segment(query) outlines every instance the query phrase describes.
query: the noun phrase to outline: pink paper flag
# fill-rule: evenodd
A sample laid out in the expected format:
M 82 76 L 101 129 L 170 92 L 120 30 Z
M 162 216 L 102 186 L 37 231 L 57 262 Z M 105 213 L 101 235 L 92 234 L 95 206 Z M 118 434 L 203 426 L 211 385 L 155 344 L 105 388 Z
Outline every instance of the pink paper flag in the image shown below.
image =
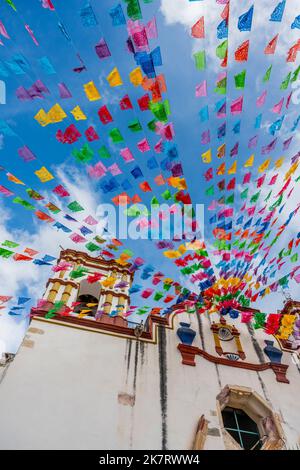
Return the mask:
M 70 196 L 70 193 L 61 185 L 57 185 L 59 186 L 56 186 L 53 190 L 54 193 L 60 197 L 65 197 Z
M 1 20 L 0 22 L 0 34 L 7 39 L 11 39 L 10 38 L 3 23 L 2 22 Z
M 284 96 L 278 103 L 273 106 L 272 111 L 273 112 L 279 114 L 281 112 L 284 101 Z
M 260 97 L 257 98 L 256 102 L 256 106 L 259 107 L 263 106 L 264 105 L 267 93 L 267 91 L 265 90 Z
M 287 150 L 288 149 L 291 142 L 293 138 L 293 136 L 291 136 L 291 137 L 284 141 L 283 144 L 283 150 Z
M 126 148 L 120 150 L 120 154 L 126 163 L 128 163 L 135 160 L 129 148 L 126 147 Z
M 246 184 L 250 182 L 251 178 L 251 172 L 249 172 L 244 175 L 243 184 Z
M 106 168 L 102 163 L 103 162 L 98 162 L 97 164 L 88 168 L 88 173 L 91 178 L 98 179 L 102 178 L 106 173 L 107 169 Z
M 50 9 L 52 11 L 56 10 L 55 9 L 53 5 L 51 0 L 42 0 L 42 4 L 43 8 L 48 9 Z
M 156 20 L 155 17 L 149 21 L 146 25 L 146 32 L 148 39 L 155 39 L 158 37 L 157 30 Z
M 296 274 L 298 275 L 295 275 L 293 279 L 298 283 L 300 283 L 300 274 Z
M 271 185 L 275 184 L 278 176 L 278 174 L 277 174 L 273 176 L 272 175 L 271 181 L 270 179 L 269 185 Z
M 287 100 L 286 104 L 286 108 L 287 110 L 290 104 L 291 99 L 293 92 L 291 92 L 288 97 Z
M 8 197 L 14 195 L 14 193 L 8 189 L 1 185 L 0 186 L 0 193 L 4 195 L 6 197 Z
M 197 85 L 196 84 L 195 95 L 197 97 L 206 97 L 207 95 L 207 83 L 205 79 L 203 82 Z
M 232 102 L 230 108 L 232 116 L 233 115 L 240 114 L 242 112 L 243 102 L 243 95 Z
M 81 243 L 87 240 L 86 239 L 86 238 L 78 234 L 74 233 L 72 233 L 69 238 L 74 242 L 77 243 Z
M 204 131 L 201 135 L 201 144 L 206 144 L 210 143 L 210 130 L 208 130 Z
M 122 173 L 122 172 L 118 165 L 116 164 L 118 163 L 115 163 L 113 164 L 107 168 L 107 171 L 111 171 L 109 172 L 113 175 L 111 176 L 116 176 Z
M 28 32 L 36 46 L 39 46 L 39 44 L 37 40 L 34 35 L 34 34 L 29 25 L 25 24 L 25 28 Z
M 88 224 L 89 225 L 97 225 L 98 223 L 99 222 L 90 215 L 88 216 L 84 219 L 84 222 Z
M 162 145 L 163 143 L 161 138 L 155 145 L 154 147 L 154 151 L 157 153 L 162 153 L 163 149 Z
M 150 147 L 148 142 L 147 139 L 143 139 L 142 141 L 138 142 L 137 146 L 140 151 L 144 153 L 145 152 L 150 151 Z

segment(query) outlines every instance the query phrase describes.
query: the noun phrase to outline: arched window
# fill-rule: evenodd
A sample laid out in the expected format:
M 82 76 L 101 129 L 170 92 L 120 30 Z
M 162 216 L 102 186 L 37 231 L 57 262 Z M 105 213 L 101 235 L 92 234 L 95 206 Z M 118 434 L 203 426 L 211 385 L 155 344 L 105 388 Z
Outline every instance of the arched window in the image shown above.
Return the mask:
M 235 440 L 241 447 L 242 449 L 249 450 L 258 450 L 261 448 L 262 444 L 259 430 L 256 423 L 241 409 L 226 406 L 222 411 L 223 424 L 225 429 Z
M 82 294 L 84 295 L 79 295 L 76 301 L 81 303 L 74 308 L 74 313 L 78 313 L 78 314 L 83 310 L 89 310 L 91 311 L 87 313 L 87 316 L 90 316 L 95 317 L 97 311 L 98 305 L 99 300 L 95 297 L 91 295 L 87 294 Z M 93 304 L 97 304 L 93 306 L 92 307 Z

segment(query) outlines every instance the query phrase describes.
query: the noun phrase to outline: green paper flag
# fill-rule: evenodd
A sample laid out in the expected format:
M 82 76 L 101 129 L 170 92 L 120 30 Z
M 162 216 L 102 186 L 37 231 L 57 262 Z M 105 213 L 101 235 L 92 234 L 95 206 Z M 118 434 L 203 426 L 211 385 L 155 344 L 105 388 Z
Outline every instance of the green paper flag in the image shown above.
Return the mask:
M 222 94 L 226 94 L 227 86 L 227 77 L 224 77 L 223 79 L 218 82 L 217 82 L 215 90 L 214 88 L 215 93 Z
M 138 119 L 135 119 L 129 123 L 128 128 L 133 132 L 138 132 L 142 130 L 142 127 Z
M 164 198 L 162 199 L 168 200 L 172 198 L 172 195 L 170 191 L 168 190 L 167 190 L 163 192 L 161 196 Z
M 292 255 L 290 259 L 292 263 L 293 262 L 297 262 L 298 260 L 298 253 L 296 253 Z
M 226 40 L 220 44 L 216 49 L 216 54 L 219 59 L 224 59 L 226 55 L 228 46 L 228 40 Z
M 75 149 L 72 152 L 72 154 L 78 162 L 87 163 L 93 158 L 94 153 L 87 143 L 79 150 Z
M 206 192 L 206 195 L 210 196 L 214 195 L 214 187 L 213 185 L 211 186 L 210 187 L 206 189 L 205 194 Z
M 113 143 L 119 143 L 124 141 L 124 140 L 119 129 L 117 128 L 113 128 L 109 133 L 110 138 L 112 139 Z
M 13 254 L 14 254 L 14 252 L 3 248 L 0 248 L 0 256 L 7 259 L 8 258 Z
M 154 196 L 151 200 L 151 206 L 155 205 L 159 205 L 159 202 L 157 198 L 155 197 Z
M 267 70 L 263 78 L 263 82 L 268 82 L 270 78 L 272 68 L 272 64 Z
M 70 276 L 72 279 L 76 279 L 85 275 L 90 271 L 86 268 L 82 266 L 78 266 L 74 271 L 73 269 L 70 273 Z
M 250 202 L 250 203 L 257 202 L 257 199 L 258 201 L 260 195 L 260 191 L 258 192 L 251 197 Z
M 135 21 L 138 20 L 142 19 L 142 14 L 139 2 L 139 0 L 125 0 L 126 3 L 128 3 L 127 8 L 127 13 L 130 18 Z
M 29 196 L 30 197 L 35 200 L 41 200 L 45 198 L 36 191 L 30 188 L 27 188 L 26 191 Z
M 285 79 L 282 82 L 280 88 L 282 90 L 286 90 L 289 84 L 291 76 L 291 72 L 289 72 Z
M 195 61 L 195 65 L 197 70 L 205 70 L 206 66 L 206 59 L 205 50 L 201 51 L 199 51 L 193 54 L 194 59 Z
M 151 111 L 157 120 L 164 123 L 168 121 L 168 115 L 170 115 L 170 109 L 169 102 L 170 101 L 166 100 L 163 102 L 154 102 L 150 101 L 149 106 L 150 111 Z
M 229 196 L 228 197 L 225 201 L 225 204 L 233 204 L 234 202 L 234 193 Z
M 154 118 L 152 121 L 148 122 L 147 126 L 149 130 L 151 130 L 153 133 L 156 129 L 156 122 L 157 122 Z
M 78 212 L 84 210 L 84 208 L 76 201 L 74 201 L 67 205 L 67 207 L 73 212 Z
M 241 199 L 245 199 L 249 196 L 248 195 L 249 188 L 246 188 L 240 195 Z
M 6 3 L 11 6 L 14 11 L 18 11 L 17 10 L 12 0 L 6 0 Z
M 298 66 L 296 70 L 295 70 L 291 79 L 291 82 L 293 82 L 297 81 L 299 73 L 300 73 L 300 66 Z
M 2 243 L 2 246 L 6 246 L 10 248 L 15 248 L 19 246 L 19 244 L 12 241 L 6 240 Z
M 16 204 L 18 204 L 22 205 L 25 209 L 30 210 L 35 210 L 35 207 L 28 202 L 22 199 L 22 198 L 18 196 L 14 198 L 12 202 Z
M 235 82 L 235 87 L 238 89 L 244 89 L 245 86 L 246 70 L 243 70 L 242 72 L 234 76 Z
M 92 252 L 99 250 L 100 250 L 100 247 L 97 245 L 91 242 L 89 242 L 85 245 L 88 250 Z
M 111 155 L 105 145 L 103 145 L 98 151 L 100 158 L 106 159 L 111 157 Z

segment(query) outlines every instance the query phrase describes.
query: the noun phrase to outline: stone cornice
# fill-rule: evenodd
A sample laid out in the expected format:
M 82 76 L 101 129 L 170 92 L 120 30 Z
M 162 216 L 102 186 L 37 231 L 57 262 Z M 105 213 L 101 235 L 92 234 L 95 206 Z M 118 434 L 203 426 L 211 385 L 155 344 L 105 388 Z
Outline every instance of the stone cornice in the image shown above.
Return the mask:
M 128 263 L 126 267 L 119 264 L 114 260 L 106 260 L 102 258 L 98 258 L 92 257 L 86 253 L 70 249 L 65 250 L 61 251 L 59 261 L 63 260 L 76 262 L 80 261 L 84 266 L 95 267 L 95 268 L 114 269 L 119 272 L 128 274 L 132 280 L 134 273 L 129 271 L 130 263 Z
M 288 368 L 288 365 L 268 362 L 260 364 L 244 362 L 245 361 L 235 361 L 222 357 L 214 356 L 200 348 L 184 344 L 178 344 L 178 350 L 180 351 L 182 358 L 182 364 L 192 366 L 196 366 L 195 357 L 197 355 L 201 356 L 208 361 L 216 364 L 249 370 L 258 371 L 262 371 L 270 369 L 275 373 L 276 379 L 279 382 L 285 383 L 289 384 L 289 380 L 286 377 L 286 372 Z

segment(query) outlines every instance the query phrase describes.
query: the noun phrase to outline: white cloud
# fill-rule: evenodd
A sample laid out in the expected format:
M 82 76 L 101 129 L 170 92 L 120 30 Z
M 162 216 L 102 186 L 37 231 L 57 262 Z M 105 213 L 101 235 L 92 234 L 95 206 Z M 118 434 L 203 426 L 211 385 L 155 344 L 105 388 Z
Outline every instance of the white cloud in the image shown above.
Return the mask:
M 270 2 L 270 0 L 261 0 L 257 1 L 249 0 L 245 2 L 230 0 L 230 6 L 229 29 L 229 57 L 232 57 L 235 49 L 246 39 L 250 39 L 250 47 L 262 51 L 269 41 L 279 32 L 279 37 L 275 59 L 279 60 L 278 56 L 282 56 L 286 57 L 288 50 L 299 38 L 299 33 L 297 29 L 291 29 L 291 24 L 299 12 L 299 4 L 298 0 L 290 0 L 286 5 L 283 20 L 281 23 L 272 22 L 268 21 L 271 14 L 278 2 Z M 216 46 L 221 42 L 216 38 L 217 26 L 222 20 L 221 13 L 225 5 L 219 5 L 215 2 L 190 2 L 186 0 L 161 0 L 160 10 L 165 19 L 167 25 L 181 24 L 189 34 L 191 28 L 200 17 L 204 15 L 205 21 L 205 41 L 191 38 L 192 46 L 192 53 L 204 47 L 211 60 L 210 68 L 214 69 L 220 65 L 215 53 Z M 247 11 L 253 3 L 254 5 L 254 11 L 252 29 L 250 33 L 239 31 L 237 26 L 239 16 Z M 229 60 L 229 68 L 232 62 Z
M 26 229 L 16 229 L 12 232 L 8 229 L 8 224 L 13 221 L 13 215 L 11 211 L 0 208 L 0 243 L 9 240 L 20 244 L 16 251 L 20 253 L 27 247 L 38 250 L 43 255 L 59 256 L 60 247 L 77 249 L 87 251 L 83 246 L 73 243 L 68 236 L 61 231 L 57 231 L 44 222 L 34 221 L 36 228 L 34 234 Z M 7 295 L 17 297 L 26 290 L 28 296 L 35 300 L 42 297 L 47 280 L 51 274 L 50 266 L 38 266 L 30 262 L 15 261 L 1 258 L 0 269 L 0 280 L 1 290 L 0 295 Z M 67 168 L 63 165 L 57 168 L 57 174 L 61 182 L 71 195 L 83 205 L 86 210 L 84 216 L 95 214 L 98 203 L 88 178 L 76 168 Z M 0 342 L 4 343 L 8 352 L 15 352 L 22 338 L 27 325 L 27 319 L 15 319 L 0 311 Z M 51 201 L 53 201 L 53 193 L 51 193 Z

